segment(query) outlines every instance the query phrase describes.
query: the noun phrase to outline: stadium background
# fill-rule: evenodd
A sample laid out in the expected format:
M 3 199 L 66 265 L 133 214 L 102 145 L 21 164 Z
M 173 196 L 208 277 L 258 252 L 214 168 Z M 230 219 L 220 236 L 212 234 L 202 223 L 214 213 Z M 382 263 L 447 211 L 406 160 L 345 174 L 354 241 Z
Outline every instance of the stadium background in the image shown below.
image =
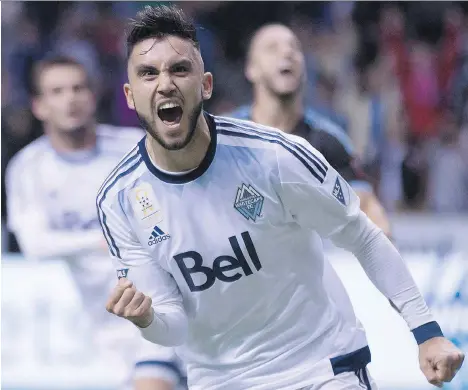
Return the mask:
M 307 103 L 343 126 L 353 141 L 359 157 L 374 181 L 374 188 L 392 217 L 395 239 L 423 292 L 449 336 L 467 350 L 468 342 L 468 3 L 442 2 L 377 3 L 373 2 L 214 2 L 179 3 L 197 22 L 205 66 L 215 77 L 215 94 L 205 108 L 214 113 L 224 113 L 250 101 L 250 87 L 243 75 L 243 63 L 246 44 L 251 33 L 263 23 L 277 21 L 289 24 L 301 39 L 307 60 Z M 2 228 L 6 218 L 4 184 L 5 167 L 15 153 L 41 134 L 42 128 L 29 109 L 30 70 L 34 61 L 54 52 L 75 57 L 84 64 L 96 82 L 99 99 L 98 121 L 119 125 L 138 125 L 134 113 L 127 109 L 121 87 L 126 75 L 123 32 L 126 20 L 147 2 L 1 2 L 2 43 Z M 80 303 L 66 270 L 59 261 L 38 264 L 25 261 L 12 238 L 3 227 L 2 232 L 2 389 L 110 389 L 116 377 L 92 352 L 86 341 L 86 321 L 80 314 Z M 374 356 L 371 370 L 384 389 L 428 389 L 417 369 L 416 350 L 402 322 L 368 283 L 354 260 L 331 248 L 329 254 L 349 290 L 359 316 L 366 326 Z M 447 389 L 468 389 L 468 369 L 465 365 L 456 382 Z M 38 294 L 38 279 L 50 281 Z

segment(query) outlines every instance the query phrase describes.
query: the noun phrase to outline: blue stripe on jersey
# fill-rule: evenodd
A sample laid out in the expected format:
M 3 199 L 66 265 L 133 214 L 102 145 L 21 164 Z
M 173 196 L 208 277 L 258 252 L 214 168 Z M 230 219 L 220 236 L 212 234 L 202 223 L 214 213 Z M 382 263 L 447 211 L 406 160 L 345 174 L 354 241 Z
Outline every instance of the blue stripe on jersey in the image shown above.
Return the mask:
M 287 150 L 303 163 L 303 164 L 320 183 L 323 183 L 324 179 L 295 151 L 277 139 L 266 139 L 260 136 L 255 135 L 247 133 L 236 132 L 222 129 L 218 129 L 218 133 L 231 136 L 245 138 L 256 139 L 272 143 L 275 143 L 280 145 Z
M 299 159 L 319 182 L 323 183 L 328 167 L 316 156 L 300 144 L 298 144 L 287 139 L 278 133 L 257 131 L 248 127 L 241 126 L 227 122 L 222 123 L 218 122 L 221 126 L 229 129 L 222 129 L 217 130 L 222 134 L 237 136 L 247 138 L 263 140 L 272 143 L 279 144 Z M 303 157 L 305 157 L 310 163 L 306 162 Z M 249 132 L 244 132 L 243 130 L 247 130 Z M 301 155 L 297 153 L 301 151 Z M 264 137 L 271 137 L 272 139 Z M 238 130 L 233 132 L 232 130 Z
M 178 366 L 178 365 L 171 361 L 155 360 L 146 360 L 144 361 L 138 361 L 135 365 L 135 369 L 136 369 L 147 366 L 155 366 L 167 368 L 173 371 L 177 374 L 179 378 L 182 378 L 183 376 Z
M 285 143 L 294 148 L 302 152 L 317 168 L 325 176 L 328 169 L 326 164 L 317 156 L 301 144 L 297 142 L 292 141 L 285 137 L 280 131 L 269 130 L 263 130 L 257 126 L 253 123 L 243 123 L 233 122 L 226 118 L 222 118 L 223 122 L 217 121 L 221 126 L 226 125 L 231 128 L 235 128 L 240 131 L 247 130 L 255 134 L 271 137 L 281 140 Z M 320 164 L 320 168 L 317 164 Z
M 354 149 L 350 138 L 342 127 L 335 122 L 324 116 L 309 108 L 306 111 L 304 117 L 306 123 L 313 127 L 323 131 L 331 135 L 337 139 L 343 146 L 348 153 L 348 154 L 353 155 L 354 153 Z
M 101 186 L 97 193 L 98 198 L 104 188 L 113 178 L 118 171 L 125 165 L 126 165 L 134 160 L 139 155 L 138 152 L 138 145 L 131 150 L 131 151 L 127 153 L 107 177 L 103 184 Z
M 103 194 L 97 205 L 99 218 L 103 232 L 111 252 L 115 256 L 121 259 L 120 251 L 115 242 L 106 223 L 106 215 L 102 209 L 102 203 L 105 199 L 107 194 L 112 187 L 123 177 L 129 174 L 135 170 L 139 167 L 143 160 L 140 155 L 140 158 L 131 166 L 126 170 L 117 175 L 111 184 L 110 184 L 104 189 Z M 100 217 L 99 210 L 102 214 L 102 221 Z
M 126 154 L 112 171 L 108 176 L 98 191 L 96 201 L 98 206 L 99 198 L 102 194 L 102 192 L 107 185 L 113 180 L 118 173 L 124 166 L 128 165 L 135 160 L 138 156 L 138 150 L 136 145 L 131 151 Z M 109 243 L 109 241 L 105 234 L 104 228 L 103 230 L 103 234 L 107 242 Z M 98 211 L 98 217 L 99 215 L 99 209 Z

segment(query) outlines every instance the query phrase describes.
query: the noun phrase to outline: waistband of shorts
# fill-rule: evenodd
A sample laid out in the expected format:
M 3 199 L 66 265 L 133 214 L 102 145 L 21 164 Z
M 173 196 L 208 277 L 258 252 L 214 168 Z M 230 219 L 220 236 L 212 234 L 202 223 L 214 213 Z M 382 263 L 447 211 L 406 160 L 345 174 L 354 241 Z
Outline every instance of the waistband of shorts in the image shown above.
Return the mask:
M 369 346 L 366 346 L 357 350 L 347 354 L 334 357 L 330 359 L 330 361 L 333 371 L 334 375 L 346 372 L 354 372 L 361 369 L 366 367 L 371 361 L 371 354 Z

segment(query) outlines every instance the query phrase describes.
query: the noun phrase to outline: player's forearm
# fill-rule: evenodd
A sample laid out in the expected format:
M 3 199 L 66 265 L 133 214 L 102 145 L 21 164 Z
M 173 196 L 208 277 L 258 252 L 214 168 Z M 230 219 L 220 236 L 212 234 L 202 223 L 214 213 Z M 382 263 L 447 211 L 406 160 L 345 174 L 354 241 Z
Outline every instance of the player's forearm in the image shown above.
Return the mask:
M 178 302 L 173 304 L 153 305 L 154 314 L 154 318 L 150 325 L 144 328 L 139 328 L 143 337 L 150 342 L 164 346 L 171 347 L 182 345 L 185 341 L 187 337 L 188 327 L 188 320 L 182 305 Z
M 35 232 L 23 232 L 17 235 L 20 247 L 26 257 L 39 258 L 47 258 L 71 256 L 88 251 L 97 249 L 101 246 L 103 241 L 102 232 L 97 230 L 82 232 L 59 232 L 39 230 Z
M 418 341 L 423 337 L 429 338 L 438 335 L 438 329 L 426 324 L 435 321 L 401 256 L 388 238 L 361 212 L 359 217 L 348 225 L 334 237 L 334 241 L 340 246 L 351 251 L 357 257 L 370 280 L 391 303 L 404 319 L 413 332 L 416 328 L 415 336 Z
M 383 207 L 375 195 L 371 192 L 363 190 L 355 189 L 355 191 L 359 197 L 362 211 L 368 216 L 370 220 L 376 224 L 387 236 L 387 237 L 391 237 L 391 232 L 390 223 L 386 213 Z

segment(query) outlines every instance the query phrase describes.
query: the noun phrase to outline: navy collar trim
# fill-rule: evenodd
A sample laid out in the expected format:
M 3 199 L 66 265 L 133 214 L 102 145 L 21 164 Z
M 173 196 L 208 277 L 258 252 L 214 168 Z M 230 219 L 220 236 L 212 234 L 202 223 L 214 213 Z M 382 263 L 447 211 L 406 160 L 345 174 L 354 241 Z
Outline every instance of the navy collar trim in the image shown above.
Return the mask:
M 160 170 L 152 163 L 147 151 L 145 143 L 147 136 L 140 140 L 138 144 L 140 153 L 146 166 L 150 172 L 162 181 L 173 184 L 184 184 L 195 180 L 205 173 L 210 166 L 215 156 L 217 143 L 217 135 L 216 126 L 213 117 L 205 112 L 203 113 L 208 124 L 211 140 L 207 152 L 200 165 L 195 169 L 183 175 L 175 175 L 164 172 Z

